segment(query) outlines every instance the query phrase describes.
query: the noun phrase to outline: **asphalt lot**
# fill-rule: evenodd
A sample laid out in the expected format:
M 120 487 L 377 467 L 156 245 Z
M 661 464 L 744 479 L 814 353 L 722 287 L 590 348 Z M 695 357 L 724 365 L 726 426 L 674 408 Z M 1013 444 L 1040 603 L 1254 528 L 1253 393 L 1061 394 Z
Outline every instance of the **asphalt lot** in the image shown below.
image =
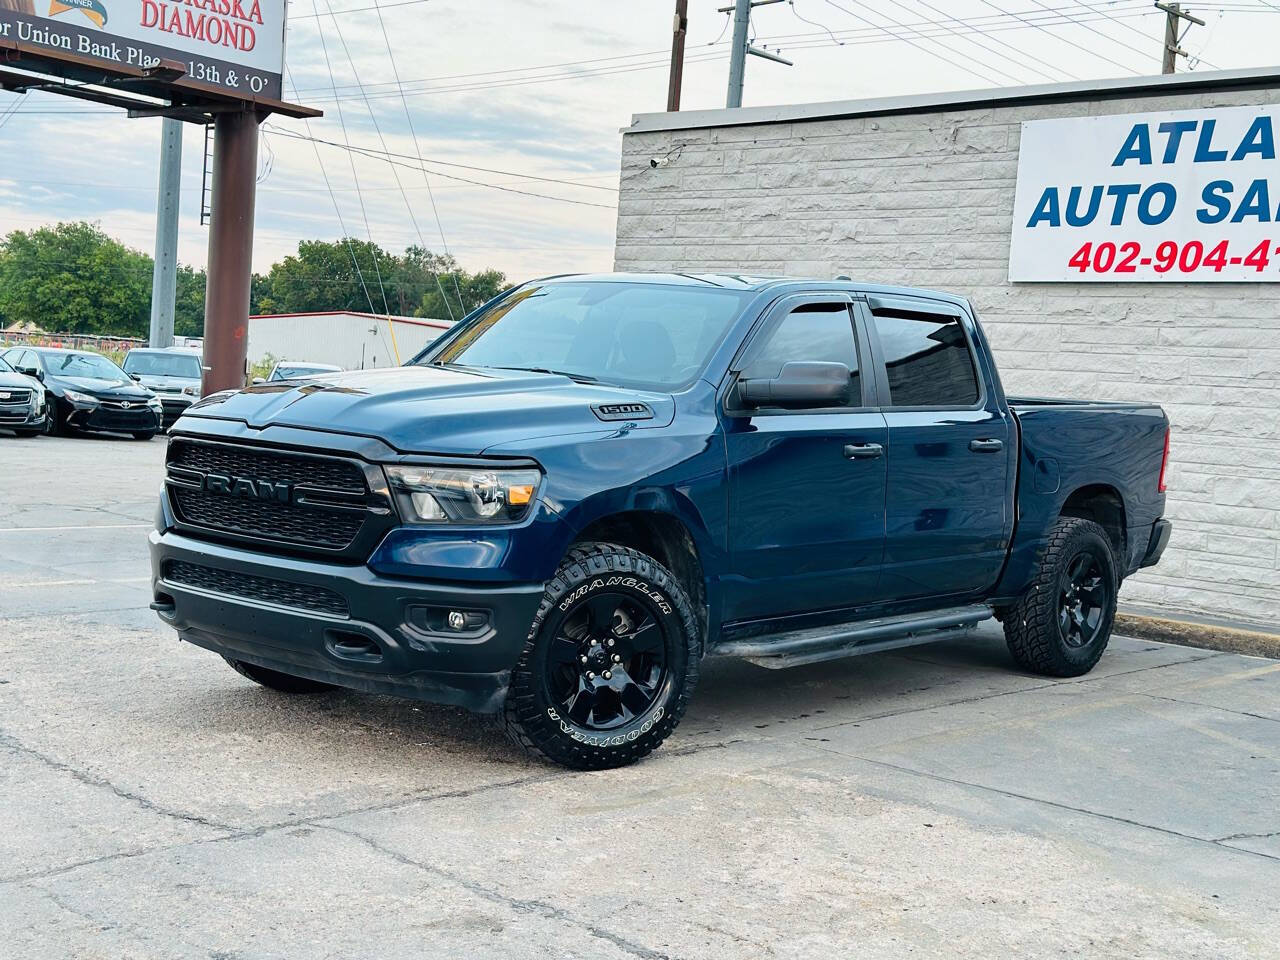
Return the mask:
M 478 719 L 454 709 L 344 693 L 289 699 L 249 684 L 209 653 L 183 645 L 150 614 L 145 545 L 165 444 L 91 438 L 16 440 L 0 432 L 0 958 L 639 957 L 1280 957 L 1280 662 L 1120 638 L 1088 678 L 1056 682 L 1015 672 L 996 629 L 969 640 L 776 673 L 738 662 L 713 661 L 678 733 L 651 759 L 625 770 L 581 775 L 528 762 Z

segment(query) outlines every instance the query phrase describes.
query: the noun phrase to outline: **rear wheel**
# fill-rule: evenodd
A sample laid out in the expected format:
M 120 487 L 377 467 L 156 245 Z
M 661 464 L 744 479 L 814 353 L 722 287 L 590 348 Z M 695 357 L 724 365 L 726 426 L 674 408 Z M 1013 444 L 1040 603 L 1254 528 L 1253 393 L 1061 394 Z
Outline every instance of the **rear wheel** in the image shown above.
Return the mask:
M 1017 663 L 1025 669 L 1048 676 L 1071 677 L 1086 674 L 1098 662 L 1109 641 L 1114 618 L 1119 584 L 1112 545 L 1104 529 L 1093 521 L 1065 516 L 1053 527 L 1033 583 L 1005 616 L 1004 628 L 1007 644 Z
M 604 543 L 589 543 L 572 549 L 549 584 L 512 677 L 501 720 L 509 737 L 529 753 L 573 769 L 603 769 L 631 764 L 656 749 L 677 726 L 697 682 L 699 645 L 692 603 L 673 574 L 651 557 L 630 548 Z
M 302 694 L 315 693 L 335 689 L 335 685 L 287 674 L 252 664 L 224 657 L 227 663 L 237 672 L 249 679 L 263 686 L 276 691 L 291 694 Z

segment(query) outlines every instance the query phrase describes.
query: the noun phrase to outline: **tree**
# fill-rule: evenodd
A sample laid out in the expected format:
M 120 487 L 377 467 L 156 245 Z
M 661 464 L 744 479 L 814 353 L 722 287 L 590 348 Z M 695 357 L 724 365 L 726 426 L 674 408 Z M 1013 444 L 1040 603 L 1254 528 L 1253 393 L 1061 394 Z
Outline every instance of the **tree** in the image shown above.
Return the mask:
M 177 276 L 174 333 L 181 336 L 196 337 L 203 336 L 207 276 L 204 269 L 196 270 L 189 266 L 179 265 Z
M 384 305 L 383 294 L 388 280 L 395 272 L 396 258 L 371 242 L 349 238 L 335 242 L 317 241 L 299 242 L 298 252 L 273 265 L 265 278 L 258 308 L 262 313 L 290 313 L 344 310 L 386 312 L 394 301 L 389 291 Z
M 108 237 L 99 227 L 84 221 L 40 228 L 29 232 L 13 231 L 0 242 L 0 314 L 7 323 L 30 323 L 47 330 L 70 333 L 145 336 L 149 323 L 152 259 Z
M 11 233 L 0 242 L 0 321 L 31 323 L 52 332 L 147 337 L 149 326 L 153 259 L 108 237 L 96 224 L 77 222 Z M 335 241 L 301 241 L 296 253 L 271 266 L 267 273 L 252 276 L 250 307 L 252 314 L 326 312 L 344 310 L 458 319 L 506 288 L 506 276 L 491 268 L 472 275 L 460 267 L 454 258 L 413 245 L 400 257 L 368 241 L 346 238 Z M 186 336 L 203 336 L 206 282 L 205 270 L 178 266 L 174 333 Z

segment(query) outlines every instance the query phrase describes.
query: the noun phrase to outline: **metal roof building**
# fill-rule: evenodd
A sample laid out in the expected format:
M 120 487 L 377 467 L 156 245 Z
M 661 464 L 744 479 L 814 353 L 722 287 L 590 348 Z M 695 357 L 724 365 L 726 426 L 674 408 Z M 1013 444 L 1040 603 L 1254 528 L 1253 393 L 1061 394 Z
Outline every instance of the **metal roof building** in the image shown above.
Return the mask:
M 395 366 L 407 361 L 451 327 L 450 321 L 347 311 L 250 316 L 248 358 L 250 364 L 260 364 L 269 357 L 278 360 L 310 361 L 337 365 L 349 370 Z

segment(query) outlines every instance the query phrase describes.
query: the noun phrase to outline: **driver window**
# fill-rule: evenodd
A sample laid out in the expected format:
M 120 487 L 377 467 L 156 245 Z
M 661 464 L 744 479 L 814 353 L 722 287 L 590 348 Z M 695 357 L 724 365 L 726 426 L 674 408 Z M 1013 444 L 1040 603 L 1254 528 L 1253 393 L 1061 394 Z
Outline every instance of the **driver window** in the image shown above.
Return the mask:
M 743 372 L 744 378 L 773 378 L 779 375 L 784 364 L 793 361 L 842 363 L 849 368 L 851 375 L 849 397 L 849 406 L 861 406 L 862 388 L 851 313 L 848 304 L 843 302 L 816 302 L 798 306 L 786 315 L 781 322 L 765 335 Z

